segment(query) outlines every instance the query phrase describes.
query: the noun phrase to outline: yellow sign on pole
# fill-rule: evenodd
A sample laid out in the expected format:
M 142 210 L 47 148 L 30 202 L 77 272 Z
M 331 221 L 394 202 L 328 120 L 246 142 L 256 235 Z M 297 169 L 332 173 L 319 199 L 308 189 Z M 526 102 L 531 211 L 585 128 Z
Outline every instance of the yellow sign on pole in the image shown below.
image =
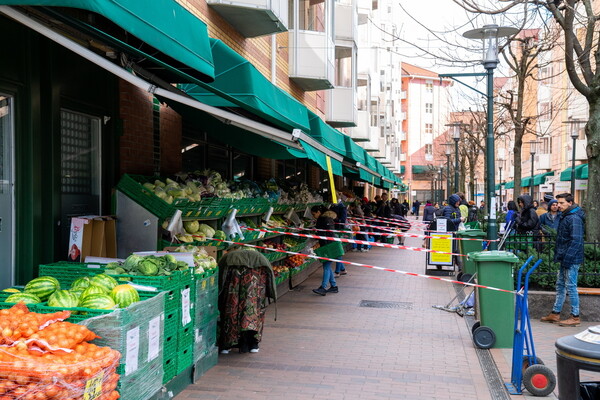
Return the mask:
M 337 202 L 337 194 L 336 192 L 334 179 L 330 156 L 326 155 L 326 160 L 329 178 L 331 190 L 332 192 L 332 203 L 336 204 Z

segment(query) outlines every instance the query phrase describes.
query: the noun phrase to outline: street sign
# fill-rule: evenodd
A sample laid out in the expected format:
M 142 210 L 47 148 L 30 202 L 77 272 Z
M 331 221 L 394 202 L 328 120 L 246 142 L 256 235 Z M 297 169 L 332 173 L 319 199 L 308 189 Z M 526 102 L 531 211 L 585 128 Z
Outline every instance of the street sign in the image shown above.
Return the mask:
M 544 193 L 553 192 L 553 184 L 541 184 L 540 183 L 539 188 L 540 193 Z

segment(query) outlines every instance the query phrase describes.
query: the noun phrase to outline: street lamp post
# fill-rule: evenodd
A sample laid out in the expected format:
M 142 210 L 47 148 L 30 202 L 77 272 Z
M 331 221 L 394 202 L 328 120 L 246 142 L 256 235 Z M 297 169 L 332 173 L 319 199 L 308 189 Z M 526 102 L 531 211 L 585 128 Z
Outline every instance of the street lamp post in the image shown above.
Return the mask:
M 500 165 L 498 168 L 499 168 L 499 179 L 500 199 L 499 198 L 500 205 L 500 209 L 502 209 L 502 203 L 503 205 L 502 196 L 502 187 L 503 189 L 502 180 L 502 172 L 503 166 Z
M 498 37 L 504 37 L 516 34 L 520 30 L 510 27 L 500 27 L 496 25 L 486 25 L 483 27 L 465 32 L 463 36 L 470 39 L 483 39 L 483 52 L 484 56 L 482 61 L 487 74 L 487 125 L 486 148 L 486 180 L 487 188 L 486 204 L 488 217 L 487 232 L 487 237 L 490 241 L 489 246 L 490 250 L 497 250 L 497 244 L 496 240 L 498 234 L 497 229 L 495 191 L 495 169 L 494 162 L 495 158 L 493 124 L 493 73 L 499 62 L 498 57 Z
M 575 169 L 576 147 L 576 142 L 579 136 L 579 124 L 574 124 L 572 129 L 570 135 L 572 139 L 572 151 L 571 174 L 571 187 L 570 192 L 572 196 L 575 196 Z
M 446 197 L 447 199 L 450 195 L 450 162 L 451 148 L 452 144 L 450 143 L 445 143 L 444 145 L 446 146 L 445 153 L 447 160 L 447 165 L 446 184 Z
M 455 151 L 455 160 L 454 183 L 454 191 L 456 194 L 459 190 L 458 187 L 459 175 L 458 168 L 459 160 L 458 145 L 460 138 L 460 125 L 455 125 L 453 131 L 453 135 Z
M 531 164 L 531 172 L 529 184 L 530 184 L 530 190 L 532 198 L 533 198 L 534 194 L 533 184 L 534 170 L 534 157 L 536 153 L 537 147 L 538 142 L 537 142 L 533 140 L 529 142 L 530 146 Z

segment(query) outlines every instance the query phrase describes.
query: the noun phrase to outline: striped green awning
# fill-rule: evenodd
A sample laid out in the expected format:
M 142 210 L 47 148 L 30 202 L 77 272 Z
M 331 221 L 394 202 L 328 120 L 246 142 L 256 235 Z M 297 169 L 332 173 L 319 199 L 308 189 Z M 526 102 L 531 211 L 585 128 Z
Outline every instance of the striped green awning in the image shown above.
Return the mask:
M 588 179 L 588 165 L 586 164 L 575 165 L 575 178 L 578 179 Z M 570 181 L 571 179 L 571 174 L 572 168 L 570 167 L 561 172 L 560 177 L 560 181 Z
M 429 167 L 426 165 L 413 165 L 412 168 L 412 173 L 415 174 L 426 173 L 430 171 Z
M 506 188 L 504 189 L 514 189 L 514 181 L 509 181 L 511 182 L 506 182 L 504 187 Z
M 535 175 L 533 181 L 533 185 L 536 186 L 540 185 L 545 183 L 545 178 L 549 176 L 554 176 L 554 171 L 550 171 L 550 172 L 543 173 Z

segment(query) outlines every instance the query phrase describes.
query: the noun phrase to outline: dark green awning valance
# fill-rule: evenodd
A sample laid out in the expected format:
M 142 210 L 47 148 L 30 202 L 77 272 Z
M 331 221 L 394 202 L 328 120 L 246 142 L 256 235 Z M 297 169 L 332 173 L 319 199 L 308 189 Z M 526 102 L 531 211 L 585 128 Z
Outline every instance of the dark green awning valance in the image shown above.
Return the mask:
M 426 173 L 430 171 L 429 167 L 426 165 L 413 165 L 412 168 L 412 173 L 415 174 Z
M 587 164 L 581 164 L 575 166 L 575 178 L 577 179 L 587 179 L 588 173 L 588 168 Z M 571 179 L 571 174 L 572 168 L 570 167 L 561 172 L 560 177 L 560 181 L 570 181 Z M 585 178 L 583 176 L 585 171 Z
M 526 177 L 521 179 L 521 187 L 529 187 L 531 183 L 532 178 L 530 177 Z
M 535 175 L 533 181 L 533 186 L 537 186 L 545 183 L 545 178 L 549 176 L 554 176 L 554 171 L 550 171 L 550 172 L 543 173 Z
M 206 24 L 174 0 L 165 0 L 152 2 L 151 6 L 146 2 L 134 0 L 0 0 L 0 5 L 52 7 L 41 11 L 58 12 L 54 7 L 62 7 L 86 10 L 103 16 L 139 40 L 152 48 L 145 49 L 139 42 L 131 41 L 126 43 L 176 68 L 180 69 L 187 74 L 203 80 L 212 80 L 214 76 L 214 67 Z M 96 28 L 89 25 L 89 20 L 78 20 L 82 25 L 88 26 L 90 33 Z M 98 29 L 97 33 L 109 38 L 109 35 Z M 166 58 L 158 54 L 156 50 L 163 54 Z M 120 40 L 111 37 L 116 43 Z M 68 17 L 74 22 L 74 17 Z
M 506 182 L 504 187 L 506 188 L 504 189 L 514 189 L 514 181 L 509 181 L 511 182 Z
M 403 165 L 401 166 L 400 167 L 400 173 L 402 174 L 406 173 L 405 172 L 406 167 Z
M 300 129 L 307 133 L 311 130 L 307 108 L 293 97 L 273 84 L 263 75 L 247 60 L 220 40 L 210 38 L 213 59 L 215 63 L 215 79 L 212 83 L 196 85 L 192 84 L 179 85 L 180 89 L 202 103 L 217 107 L 239 107 L 281 128 L 290 132 L 294 129 Z
M 317 163 L 323 170 L 328 171 L 327 160 L 326 162 L 327 156 L 323 153 L 314 148 L 302 140 L 299 140 L 306 153 L 309 159 Z M 330 161 L 332 169 L 333 175 L 343 176 L 342 164 L 341 162 L 330 157 Z

